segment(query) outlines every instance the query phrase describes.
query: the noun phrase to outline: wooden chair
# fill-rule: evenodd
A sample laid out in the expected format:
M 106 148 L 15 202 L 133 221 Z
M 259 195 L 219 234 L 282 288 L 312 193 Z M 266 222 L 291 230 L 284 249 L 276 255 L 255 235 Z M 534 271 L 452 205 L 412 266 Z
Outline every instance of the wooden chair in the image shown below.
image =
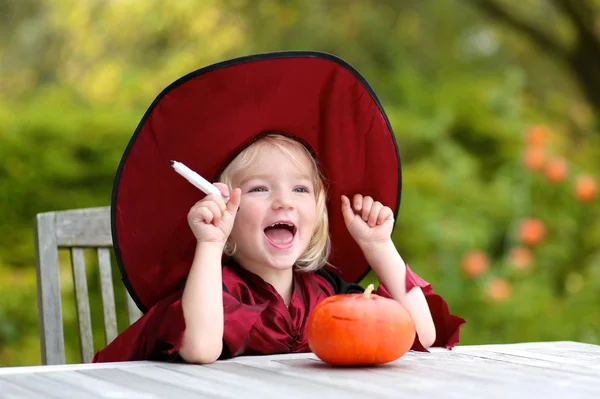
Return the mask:
M 92 360 L 94 353 L 90 310 L 84 253 L 84 249 L 93 247 L 97 252 L 101 286 L 100 288 L 104 320 L 104 333 L 107 344 L 117 336 L 117 322 L 115 300 L 111 269 L 110 252 L 112 248 L 110 221 L 110 207 L 91 208 L 43 213 L 36 214 L 35 227 L 36 261 L 39 317 L 42 364 L 65 364 L 65 352 L 61 297 L 59 281 L 59 248 L 66 248 L 70 250 L 80 344 L 81 362 L 88 363 Z M 125 289 L 129 325 L 140 317 L 141 313 Z

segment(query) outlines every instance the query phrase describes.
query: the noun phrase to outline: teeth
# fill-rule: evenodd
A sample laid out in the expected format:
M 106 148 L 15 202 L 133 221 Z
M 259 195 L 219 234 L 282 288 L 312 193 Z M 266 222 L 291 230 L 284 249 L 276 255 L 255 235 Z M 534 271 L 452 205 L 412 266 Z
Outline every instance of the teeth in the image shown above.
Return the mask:
M 294 226 L 292 224 L 288 223 L 274 223 L 271 225 L 267 227 L 274 227 L 278 225 L 283 225 L 293 228 Z

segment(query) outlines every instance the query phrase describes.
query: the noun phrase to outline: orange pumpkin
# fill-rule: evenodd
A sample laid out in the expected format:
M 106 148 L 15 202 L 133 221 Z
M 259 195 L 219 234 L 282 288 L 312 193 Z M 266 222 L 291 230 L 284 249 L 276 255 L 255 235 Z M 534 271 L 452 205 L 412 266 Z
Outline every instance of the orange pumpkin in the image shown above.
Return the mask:
M 324 362 L 332 365 L 343 366 L 363 366 L 383 364 L 396 360 L 406 353 L 411 348 L 416 336 L 416 327 L 410 314 L 399 302 L 372 293 L 374 285 L 370 284 L 363 294 L 340 294 L 327 298 L 317 305 L 309 316 L 307 327 L 307 338 L 310 349 Z

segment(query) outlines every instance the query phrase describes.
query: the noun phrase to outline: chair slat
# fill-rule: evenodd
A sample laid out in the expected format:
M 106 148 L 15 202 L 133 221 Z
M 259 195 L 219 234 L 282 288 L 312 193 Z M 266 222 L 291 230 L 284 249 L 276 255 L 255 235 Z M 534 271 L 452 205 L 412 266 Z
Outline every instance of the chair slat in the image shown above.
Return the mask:
M 134 323 L 136 321 L 141 317 L 141 312 L 129 294 L 127 290 L 125 290 L 125 293 L 127 302 L 128 320 L 130 325 Z
M 91 362 L 94 353 L 90 311 L 84 253 L 83 248 L 74 247 L 71 250 L 73 274 L 74 278 L 75 294 L 79 332 L 81 348 L 81 359 L 83 363 L 87 363 Z
M 102 305 L 104 318 L 104 328 L 106 344 L 108 345 L 117 335 L 117 325 L 116 310 L 110 258 L 110 250 L 107 248 L 98 248 L 98 260 L 100 276 Z
M 53 213 L 36 214 L 35 226 L 36 267 L 38 298 L 38 310 L 40 327 L 40 340 L 42 364 L 46 365 L 65 364 L 64 335 L 62 317 L 62 309 L 60 292 L 59 265 L 58 253 L 55 230 L 55 217 Z
M 110 207 L 102 207 L 98 208 L 92 208 L 73 210 L 55 212 L 56 218 L 56 239 L 58 247 L 85 247 L 112 246 L 112 241 L 110 215 Z
M 84 248 L 98 248 L 98 259 L 100 274 L 102 302 L 104 317 L 104 331 L 107 343 L 113 340 L 118 332 L 114 287 L 111 277 L 110 252 L 112 245 L 112 240 L 110 206 L 40 213 L 36 215 L 35 232 L 37 280 L 38 286 L 38 300 L 40 331 L 40 339 L 43 364 L 65 364 L 65 349 L 60 288 L 58 252 L 61 247 L 71 251 L 78 324 L 81 347 L 81 360 L 88 363 L 93 357 L 93 336 L 85 266 Z M 125 290 L 128 322 L 132 324 L 143 315 Z

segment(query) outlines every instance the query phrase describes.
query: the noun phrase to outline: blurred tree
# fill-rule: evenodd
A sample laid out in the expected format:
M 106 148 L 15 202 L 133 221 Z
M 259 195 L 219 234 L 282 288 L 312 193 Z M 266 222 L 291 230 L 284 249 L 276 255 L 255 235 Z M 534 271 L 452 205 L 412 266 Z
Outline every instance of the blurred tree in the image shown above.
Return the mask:
M 510 2 L 510 6 L 505 2 L 493 0 L 468 0 L 485 14 L 494 20 L 504 24 L 530 40 L 534 44 L 553 59 L 567 67 L 572 76 L 578 83 L 581 90 L 595 110 L 600 113 L 600 53 L 600 2 L 593 0 L 565 0 L 525 1 L 516 6 L 514 1 Z M 556 30 L 554 24 L 548 23 L 548 19 L 552 20 L 557 18 L 568 21 L 568 35 Z
M 182 0 L 178 2 L 97 0 L 0 0 L 0 207 L 0 364 L 32 364 L 39 362 L 32 227 L 34 215 L 41 211 L 109 205 L 114 174 L 124 149 L 147 107 L 162 89 L 185 73 L 228 58 L 267 51 L 304 49 L 326 51 L 345 59 L 365 76 L 384 105 L 398 139 L 403 170 L 403 198 L 394 239 L 404 258 L 448 300 L 452 310 L 468 320 L 460 343 L 513 342 L 527 340 L 568 339 L 600 343 L 600 323 L 596 312 L 600 304 L 600 211 L 595 193 L 600 160 L 600 142 L 591 100 L 578 93 L 578 74 L 530 44 L 523 30 L 500 29 L 469 3 L 452 0 L 260 0 Z M 578 38 L 566 11 L 549 0 L 497 1 L 510 16 L 522 15 L 568 50 Z M 65 319 L 70 362 L 77 344 L 68 256 L 61 256 L 64 273 L 61 285 L 66 302 Z M 522 221 L 539 219 L 544 239 L 521 232 Z M 90 285 L 93 308 L 99 304 L 93 276 Z M 585 194 L 574 190 L 586 181 Z

